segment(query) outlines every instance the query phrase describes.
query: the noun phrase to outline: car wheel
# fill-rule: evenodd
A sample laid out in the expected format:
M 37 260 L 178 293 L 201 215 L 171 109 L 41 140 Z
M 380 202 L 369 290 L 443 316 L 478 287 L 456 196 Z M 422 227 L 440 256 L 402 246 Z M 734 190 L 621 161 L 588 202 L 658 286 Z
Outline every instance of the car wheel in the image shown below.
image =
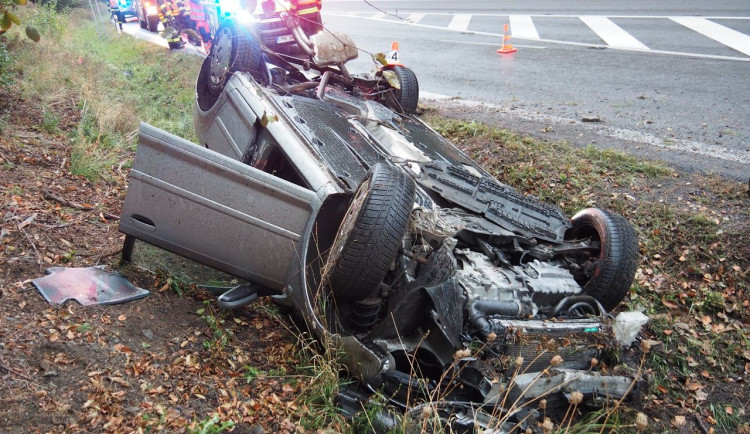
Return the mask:
M 210 58 L 206 57 L 202 63 L 196 83 L 196 92 L 198 108 L 202 111 L 208 111 L 218 100 L 219 95 L 217 95 L 209 91 L 208 86 L 211 62 Z
M 250 72 L 255 75 L 259 75 L 263 62 L 262 52 L 258 41 L 246 27 L 237 26 L 233 20 L 226 20 L 217 31 L 208 57 L 212 60 L 208 78 L 207 87 L 209 91 L 217 95 L 221 92 L 226 82 L 228 73 L 236 71 Z
M 328 256 L 324 270 L 324 282 L 330 285 L 330 289 L 337 301 L 358 301 L 377 296 L 380 285 L 396 257 L 405 233 L 414 202 L 415 190 L 414 181 L 401 169 L 381 163 L 373 166 L 365 180 L 360 185 L 343 219 Z
M 147 19 L 147 29 L 151 32 L 157 32 L 158 28 L 159 20 L 157 16 L 148 16 Z
M 403 111 L 410 114 L 416 112 L 419 96 L 419 86 L 417 78 L 414 72 L 410 69 L 406 67 L 396 65 L 390 68 L 389 69 L 395 73 L 401 89 L 394 89 L 394 94 Z
M 575 277 L 583 287 L 586 294 L 595 297 L 607 311 L 615 308 L 627 294 L 633 281 L 638 262 L 638 243 L 636 231 L 625 218 L 619 215 L 596 208 L 588 208 L 577 213 L 571 220 L 572 227 L 566 234 L 566 239 L 579 239 L 590 238 L 599 242 L 600 247 L 598 251 L 594 253 L 584 265 L 584 274 Z
M 147 21 L 140 18 L 140 15 L 139 17 L 139 24 L 141 29 L 147 29 L 148 25 Z

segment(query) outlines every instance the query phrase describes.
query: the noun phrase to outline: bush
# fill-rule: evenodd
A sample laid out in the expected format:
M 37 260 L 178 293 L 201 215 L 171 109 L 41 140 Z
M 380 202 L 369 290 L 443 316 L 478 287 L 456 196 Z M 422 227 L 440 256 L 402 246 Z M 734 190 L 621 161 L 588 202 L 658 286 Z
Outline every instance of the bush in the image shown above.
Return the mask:
M 55 9 L 56 12 L 62 12 L 70 9 L 81 8 L 87 8 L 89 7 L 88 3 L 84 0 L 42 0 L 37 2 L 38 5 L 51 5 L 51 7 Z
M 67 14 L 68 9 L 64 9 L 58 12 L 58 0 L 48 0 L 43 3 L 39 4 L 35 14 L 30 18 L 29 23 L 35 27 L 44 35 L 59 39 L 65 30 L 67 21 L 63 15 Z
M 13 83 L 13 75 L 11 71 L 12 60 L 9 54 L 6 46 L 4 41 L 0 40 L 0 88 L 6 87 Z

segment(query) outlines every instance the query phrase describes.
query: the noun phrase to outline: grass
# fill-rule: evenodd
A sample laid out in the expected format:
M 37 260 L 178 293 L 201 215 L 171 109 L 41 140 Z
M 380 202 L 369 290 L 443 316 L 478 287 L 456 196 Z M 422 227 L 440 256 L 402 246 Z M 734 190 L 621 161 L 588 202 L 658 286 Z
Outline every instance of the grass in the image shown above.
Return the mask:
M 138 121 L 146 122 L 190 140 L 196 139 L 192 124 L 192 107 L 194 95 L 194 82 L 200 63 L 200 58 L 182 53 L 171 53 L 165 57 L 162 48 L 115 32 L 113 25 L 99 28 L 88 19 L 89 11 L 75 10 L 66 14 L 54 14 L 54 4 L 25 10 L 30 22 L 37 24 L 44 36 L 39 43 L 30 42 L 17 36 L 11 40 L 15 57 L 12 67 L 16 73 L 24 76 L 21 86 L 24 98 L 39 101 L 43 107 L 64 106 L 78 113 L 78 126 L 68 133 L 74 146 L 71 155 L 71 172 L 91 180 L 112 178 L 114 169 L 126 167 L 137 142 Z M 46 109 L 40 116 L 41 129 L 48 132 L 56 132 L 60 121 L 59 117 Z
M 660 164 L 640 160 L 616 151 L 573 147 L 563 142 L 547 142 L 483 124 L 442 118 L 428 111 L 426 120 L 502 181 L 522 191 L 558 205 L 569 215 L 585 207 L 598 206 L 623 214 L 637 229 L 642 260 L 628 302 L 630 308 L 645 310 L 651 319 L 647 336 L 660 343 L 645 361 L 651 377 L 650 388 L 653 397 L 693 403 L 696 412 L 709 415 L 700 405 L 719 379 L 743 376 L 746 359 L 750 353 L 750 337 L 740 321 L 749 313 L 750 280 L 748 276 L 750 239 L 744 222 L 749 218 L 746 205 L 746 186 L 714 177 L 679 174 Z M 730 432 L 748 419 L 745 406 L 736 402 L 728 414 L 723 407 L 712 407 L 710 412 L 717 428 Z
M 464 149 L 468 155 L 492 174 L 507 183 L 544 201 L 558 204 L 565 211 L 570 213 L 594 204 L 600 199 L 592 193 L 613 185 L 617 187 L 628 185 L 636 178 L 654 179 L 668 175 L 673 172 L 663 165 L 643 161 L 616 151 L 599 149 L 594 147 L 576 148 L 564 142 L 548 142 L 535 139 L 504 129 L 500 129 L 484 124 L 443 118 L 429 112 L 424 117 L 436 130 Z M 569 194 L 572 190 L 578 194 Z
M 209 339 L 204 341 L 203 345 L 205 349 L 216 355 L 223 355 L 226 347 L 231 341 L 233 336 L 233 332 L 225 326 L 225 319 L 226 311 L 219 310 L 215 308 L 210 300 L 205 300 L 203 308 L 197 310 L 197 314 L 206 322 L 209 328 Z
M 210 418 L 208 417 L 196 424 L 195 428 L 191 429 L 189 427 L 188 432 L 191 434 L 218 434 L 232 429 L 236 424 L 232 421 L 220 421 L 220 418 L 218 414 L 213 414 Z

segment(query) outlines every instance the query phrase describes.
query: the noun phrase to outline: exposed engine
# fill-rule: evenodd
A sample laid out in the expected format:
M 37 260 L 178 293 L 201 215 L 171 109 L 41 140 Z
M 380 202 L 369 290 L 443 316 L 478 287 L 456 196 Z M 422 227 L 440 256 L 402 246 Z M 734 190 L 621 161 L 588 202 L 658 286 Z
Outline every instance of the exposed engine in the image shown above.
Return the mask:
M 418 210 L 414 214 L 410 249 L 412 260 L 407 268 L 406 281 L 413 281 L 412 286 L 433 286 L 453 276 L 462 291 L 463 305 L 470 323 L 484 335 L 492 330 L 487 317 L 526 318 L 549 318 L 558 305 L 573 296 L 581 296 L 583 290 L 569 270 L 562 261 L 551 260 L 543 262 L 533 257 L 521 244 L 533 244 L 495 225 L 468 213 L 451 209 L 436 208 L 431 210 Z
M 581 289 L 569 271 L 563 268 L 536 260 L 525 264 L 508 267 L 499 267 L 492 263 L 486 255 L 466 249 L 457 249 L 455 252 L 461 266 L 457 272 L 457 276 L 462 287 L 467 292 L 467 302 L 471 304 L 480 300 L 494 300 L 502 302 L 516 302 L 519 307 L 519 314 L 526 313 L 530 316 L 536 316 L 541 308 L 552 307 L 565 297 L 580 294 Z

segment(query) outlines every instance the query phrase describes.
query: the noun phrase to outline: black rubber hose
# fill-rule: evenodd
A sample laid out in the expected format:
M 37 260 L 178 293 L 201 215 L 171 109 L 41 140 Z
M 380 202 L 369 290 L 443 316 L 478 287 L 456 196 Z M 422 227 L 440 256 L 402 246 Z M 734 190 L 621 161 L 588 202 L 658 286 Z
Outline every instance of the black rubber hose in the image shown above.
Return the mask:
M 587 295 L 578 295 L 576 296 L 569 296 L 562 299 L 555 307 L 551 315 L 553 317 L 558 316 L 561 312 L 566 306 L 571 306 L 576 305 L 580 303 L 584 303 L 588 304 L 600 312 L 598 314 L 602 316 L 606 314 L 606 310 L 597 299 L 591 296 Z M 567 308 L 568 312 L 571 308 Z
M 469 321 L 472 326 L 479 331 L 482 336 L 485 337 L 494 331 L 492 325 L 487 318 L 488 315 L 498 315 L 519 318 L 523 310 L 521 305 L 514 301 L 486 300 L 476 300 L 471 305 L 469 309 Z

